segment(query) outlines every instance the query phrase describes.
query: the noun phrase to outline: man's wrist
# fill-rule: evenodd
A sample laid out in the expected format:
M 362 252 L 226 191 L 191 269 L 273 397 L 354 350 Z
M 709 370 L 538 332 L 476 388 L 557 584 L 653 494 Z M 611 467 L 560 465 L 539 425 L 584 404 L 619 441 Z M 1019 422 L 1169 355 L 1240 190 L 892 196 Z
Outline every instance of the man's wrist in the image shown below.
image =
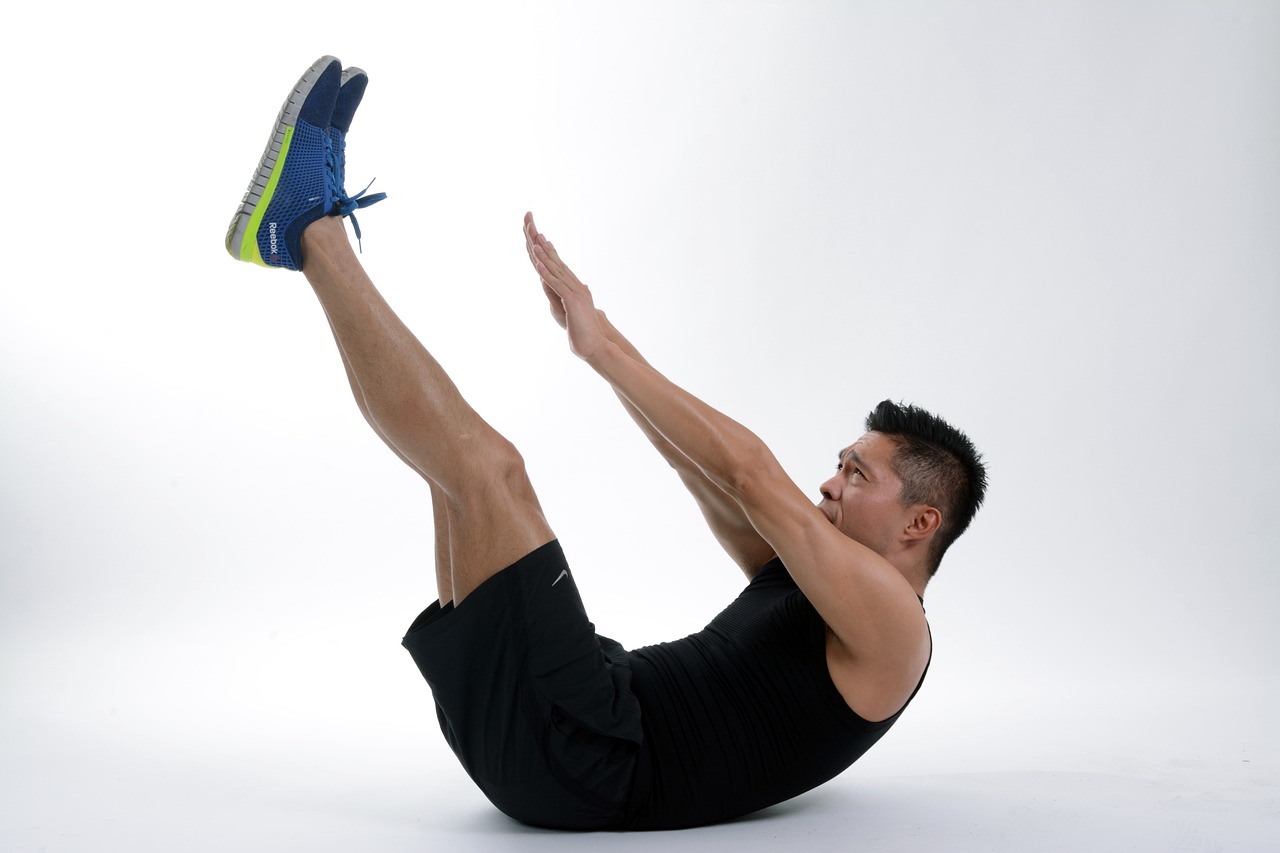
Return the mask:
M 604 378 L 612 383 L 620 365 L 620 359 L 625 358 L 625 354 L 619 345 L 610 337 L 606 337 L 602 343 L 590 355 L 583 357 L 587 364 Z

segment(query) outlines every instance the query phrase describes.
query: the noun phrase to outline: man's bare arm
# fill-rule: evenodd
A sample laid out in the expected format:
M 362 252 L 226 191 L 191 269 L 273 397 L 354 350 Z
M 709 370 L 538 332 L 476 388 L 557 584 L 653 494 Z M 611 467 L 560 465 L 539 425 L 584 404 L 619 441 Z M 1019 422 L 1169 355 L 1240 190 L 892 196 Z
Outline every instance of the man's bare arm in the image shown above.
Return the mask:
M 772 548 L 757 531 L 736 501 L 704 475 L 690 459 L 663 436 L 643 414 L 620 392 L 616 396 L 628 414 L 657 450 L 676 472 L 696 502 L 706 522 L 719 543 L 749 578 L 753 578 L 775 555 Z M 647 366 L 653 367 L 612 323 L 601 310 L 600 315 L 607 336 L 627 356 Z
M 690 459 L 662 436 L 647 419 L 624 395 L 617 393 L 618 398 L 624 409 L 659 453 L 676 472 L 693 497 L 715 538 L 749 578 L 753 578 L 766 563 L 775 556 L 773 550 L 757 532 L 736 502 L 706 477 Z M 597 309 L 597 317 L 605 335 L 628 357 L 652 369 L 649 363 L 632 343 L 613 325 L 604 312 Z M 534 249 L 537 233 L 531 215 L 526 215 L 524 223 L 526 246 L 531 263 L 536 267 L 538 262 Z M 562 328 L 567 328 L 567 318 L 562 304 L 544 285 L 553 317 Z
M 834 634 L 844 655 L 843 666 L 858 673 L 857 683 L 872 694 L 865 707 L 895 710 L 914 686 L 928 656 L 928 632 L 913 590 L 901 573 L 877 553 L 841 533 L 787 476 L 771 452 L 753 432 L 680 388 L 647 365 L 630 357 L 609 336 L 588 288 L 561 261 L 553 245 L 534 229 L 531 219 L 527 221 L 531 255 L 554 313 L 562 310 L 572 351 L 586 361 L 671 444 L 687 457 L 708 480 L 735 501 L 760 535 L 783 560 L 798 585 Z

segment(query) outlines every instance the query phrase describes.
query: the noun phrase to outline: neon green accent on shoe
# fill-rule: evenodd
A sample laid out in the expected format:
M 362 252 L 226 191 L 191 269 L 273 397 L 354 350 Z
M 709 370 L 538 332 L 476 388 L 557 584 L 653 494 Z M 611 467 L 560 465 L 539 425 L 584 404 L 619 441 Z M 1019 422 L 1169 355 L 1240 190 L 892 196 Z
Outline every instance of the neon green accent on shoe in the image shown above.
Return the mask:
M 260 200 L 255 207 L 241 245 L 240 258 L 263 266 L 269 266 L 262 257 L 258 248 L 256 237 L 262 219 L 270 203 L 287 158 L 294 132 L 294 127 L 286 127 L 282 144 L 274 164 L 271 176 Z

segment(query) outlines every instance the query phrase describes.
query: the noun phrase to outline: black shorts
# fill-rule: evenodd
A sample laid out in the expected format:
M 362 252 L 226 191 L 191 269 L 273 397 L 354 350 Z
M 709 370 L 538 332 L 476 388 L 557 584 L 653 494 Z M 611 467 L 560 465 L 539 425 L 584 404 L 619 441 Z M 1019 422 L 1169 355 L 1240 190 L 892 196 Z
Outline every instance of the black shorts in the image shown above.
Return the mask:
M 552 540 L 483 583 L 458 606 L 433 604 L 414 621 L 403 641 L 432 690 L 443 734 L 465 769 L 493 804 L 510 816 L 527 824 L 566 829 L 604 829 L 621 827 L 642 736 L 639 702 L 631 691 L 626 653 L 618 643 L 597 635 L 587 616 L 559 543 Z

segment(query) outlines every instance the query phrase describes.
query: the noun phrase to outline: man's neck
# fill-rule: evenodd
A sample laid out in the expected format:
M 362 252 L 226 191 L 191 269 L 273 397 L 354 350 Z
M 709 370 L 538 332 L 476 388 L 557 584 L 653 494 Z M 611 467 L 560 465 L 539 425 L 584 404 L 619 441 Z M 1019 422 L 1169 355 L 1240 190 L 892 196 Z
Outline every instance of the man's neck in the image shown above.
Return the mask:
M 890 561 L 913 589 L 917 597 L 923 599 L 927 585 L 930 579 L 930 575 L 926 567 L 904 560 L 898 561 Z

